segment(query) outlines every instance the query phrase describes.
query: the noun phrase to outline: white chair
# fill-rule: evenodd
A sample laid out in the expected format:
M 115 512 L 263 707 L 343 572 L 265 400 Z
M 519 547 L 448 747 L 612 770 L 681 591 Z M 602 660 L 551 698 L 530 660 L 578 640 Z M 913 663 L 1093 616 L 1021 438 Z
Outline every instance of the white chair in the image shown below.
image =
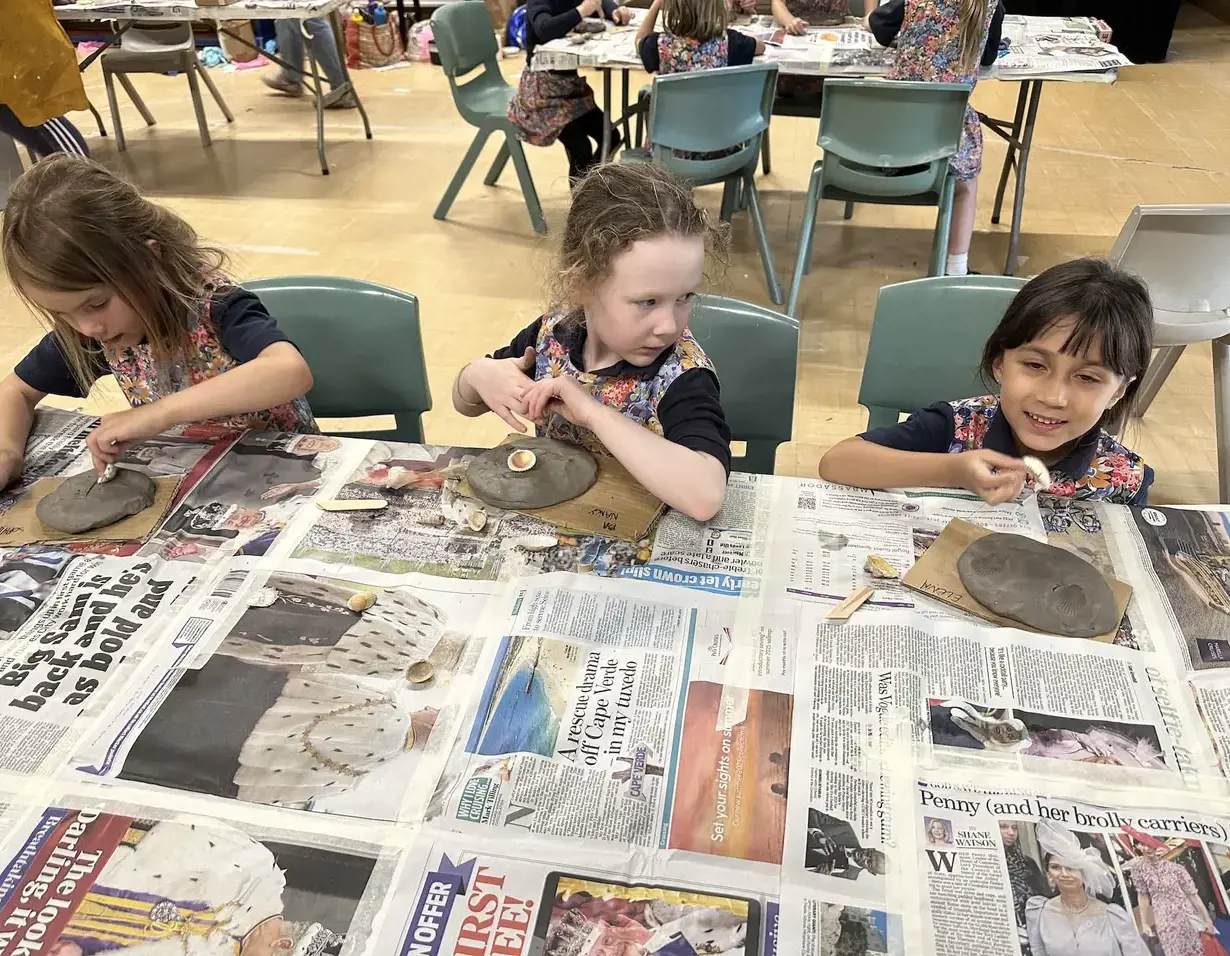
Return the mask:
M 1110 260 L 1141 277 L 1148 286 L 1154 307 L 1154 346 L 1158 349 L 1143 379 L 1133 414 L 1143 416 L 1187 345 L 1208 341 L 1212 344 L 1214 398 L 1220 501 L 1230 503 L 1230 204 L 1136 206 L 1123 227 L 1110 254 Z
M 124 33 L 120 46 L 107 49 L 101 57 L 101 61 L 110 111 L 115 131 L 117 150 L 124 151 L 126 147 L 114 86 L 114 78 L 118 80 L 148 125 L 154 125 L 156 121 L 125 74 L 182 72 L 187 76 L 202 145 L 211 146 L 211 139 L 198 82 L 198 76 L 208 89 L 228 123 L 234 122 L 234 117 L 196 55 L 195 44 L 190 23 L 134 25 Z

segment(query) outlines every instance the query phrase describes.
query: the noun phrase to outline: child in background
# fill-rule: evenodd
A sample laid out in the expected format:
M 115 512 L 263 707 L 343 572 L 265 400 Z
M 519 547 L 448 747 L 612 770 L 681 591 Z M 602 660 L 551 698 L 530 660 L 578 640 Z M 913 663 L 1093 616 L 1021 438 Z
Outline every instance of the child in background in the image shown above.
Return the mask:
M 531 65 L 536 45 L 563 37 L 586 17 L 601 16 L 617 24 L 627 24 L 631 19 L 631 11 L 610 0 L 529 0 L 526 11 L 526 63 L 516 91 L 509 103 L 507 113 L 509 120 L 520 129 L 530 144 L 549 147 L 558 137 L 568 154 L 570 181 L 575 184 L 595 162 L 595 148 L 601 149 L 605 120 L 604 114 L 597 106 L 589 82 L 575 70 L 532 71 Z M 611 129 L 611 153 L 620 145 L 619 131 Z
M 917 412 L 903 423 L 870 431 L 836 444 L 821 460 L 819 473 L 825 480 L 874 489 L 920 486 L 966 488 L 993 505 L 1015 499 L 1029 477 L 1021 455 L 1038 457 L 1051 473 L 1051 495 L 1144 506 L 1154 471 L 1111 435 L 1126 419 L 1151 355 L 1153 311 L 1145 284 L 1101 259 L 1081 259 L 1055 266 L 1030 281 L 1019 291 L 985 345 L 980 369 L 985 379 L 999 384 L 1000 395 L 938 403 Z
M 766 49 L 763 41 L 728 28 L 730 11 L 725 0 L 654 0 L 638 30 L 636 43 L 643 66 L 650 73 L 668 74 L 749 64 Z M 664 32 L 654 32 L 660 11 L 663 15 Z
M 975 86 L 980 65 L 991 66 L 997 57 L 1005 8 L 1002 0 L 889 0 L 868 15 L 868 27 L 883 47 L 896 42 L 896 56 L 887 78 L 899 80 L 960 83 Z M 967 104 L 959 150 L 950 162 L 956 178 L 946 269 L 947 275 L 966 275 L 976 210 L 977 180 L 982 164 L 982 131 L 977 113 Z
M 203 422 L 291 431 L 317 431 L 304 395 L 313 383 L 307 364 L 254 295 L 229 283 L 220 271 L 225 257 L 217 250 L 201 245 L 193 229 L 174 213 L 143 198 L 136 189 L 96 163 L 78 157 L 56 156 L 35 164 L 18 179 L 9 193 L 3 223 L 2 246 L 6 272 L 19 293 L 51 329 L 0 384 L 0 488 L 19 476 L 35 407 L 48 393 L 84 398 L 97 378 L 113 373 L 132 408 L 105 416 L 86 441 L 98 472 L 122 456 L 125 447 L 182 423 Z
M 695 202 L 690 186 L 655 165 L 607 165 L 596 167 L 576 186 L 563 237 L 551 311 L 517 334 L 510 345 L 463 367 L 452 388 L 453 406 L 469 418 L 493 411 L 517 431 L 526 431 L 517 414 L 538 423 L 540 433 L 614 456 L 650 492 L 672 507 L 702 522 L 722 508 L 730 462 L 730 435 L 720 403 L 717 377 L 712 365 L 687 328 L 694 298 L 703 281 L 706 252 L 723 253 L 728 236 Z

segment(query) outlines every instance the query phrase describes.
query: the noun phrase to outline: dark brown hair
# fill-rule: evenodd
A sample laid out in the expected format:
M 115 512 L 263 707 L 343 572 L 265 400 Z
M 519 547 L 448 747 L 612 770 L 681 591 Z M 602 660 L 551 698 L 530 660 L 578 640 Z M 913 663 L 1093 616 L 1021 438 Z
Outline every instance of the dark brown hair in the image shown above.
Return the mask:
M 1065 320 L 1074 322 L 1061 351 L 1066 355 L 1081 356 L 1096 347 L 1100 350 L 1100 363 L 1129 383 L 1122 399 L 1103 413 L 1099 426 L 1117 432 L 1130 411 L 1152 353 L 1153 309 L 1147 288 L 1142 280 L 1100 258 L 1083 258 L 1056 265 L 1030 280 L 1014 297 L 999 324 L 985 343 L 980 370 L 989 383 L 994 381 L 994 363 L 1008 350 L 1023 347 Z
M 139 315 L 155 358 L 167 367 L 194 358 L 188 319 L 198 309 L 208 281 L 219 276 L 226 257 L 220 250 L 202 244 L 193 228 L 173 212 L 144 198 L 137 189 L 95 162 L 77 156 L 59 155 L 36 162 L 13 185 L 8 196 L 0 239 L 5 267 L 16 289 L 57 338 L 78 382 L 86 392 L 94 380 L 90 371 L 99 346 L 72 328 L 63 318 L 39 308 L 28 296 L 30 286 L 65 293 L 104 285 L 115 292 Z
M 608 164 L 592 168 L 574 189 L 558 257 L 558 271 L 550 283 L 549 296 L 551 308 L 568 312 L 579 307 L 583 298 L 609 276 L 613 259 L 638 241 L 666 235 L 703 238 L 710 257 L 724 264 L 729 238 L 729 229 L 696 204 L 690 184 L 653 164 Z

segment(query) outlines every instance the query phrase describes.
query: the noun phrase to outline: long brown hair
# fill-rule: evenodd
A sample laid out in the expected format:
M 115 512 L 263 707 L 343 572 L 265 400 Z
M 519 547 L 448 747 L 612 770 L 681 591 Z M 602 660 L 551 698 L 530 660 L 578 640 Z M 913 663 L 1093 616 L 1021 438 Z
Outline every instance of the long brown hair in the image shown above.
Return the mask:
M 614 258 L 638 241 L 665 235 L 703 238 L 710 259 L 724 264 L 729 238 L 728 226 L 714 220 L 695 201 L 691 185 L 654 164 L 607 164 L 593 167 L 575 187 L 557 261 L 557 272 L 548 289 L 551 308 L 570 311 L 579 308 L 582 299 L 609 276 Z
M 730 15 L 726 0 L 665 0 L 663 11 L 663 20 L 666 31 L 676 36 L 684 37 L 703 42 L 724 35 L 729 25 Z
M 0 239 L 5 267 L 17 291 L 57 338 L 82 391 L 89 391 L 100 346 L 71 327 L 62 317 L 38 307 L 28 296 L 30 287 L 68 293 L 105 285 L 120 297 L 141 317 L 147 342 L 159 364 L 169 367 L 194 357 L 188 320 L 198 309 L 208 281 L 219 276 L 227 258 L 221 250 L 202 244 L 193 228 L 175 213 L 144 198 L 135 187 L 94 162 L 77 156 L 57 155 L 37 162 L 14 183 L 8 195 Z
M 960 65 L 963 72 L 971 72 L 978 69 L 986 41 L 987 14 L 993 0 L 958 0 L 958 20 L 961 43 L 961 52 Z

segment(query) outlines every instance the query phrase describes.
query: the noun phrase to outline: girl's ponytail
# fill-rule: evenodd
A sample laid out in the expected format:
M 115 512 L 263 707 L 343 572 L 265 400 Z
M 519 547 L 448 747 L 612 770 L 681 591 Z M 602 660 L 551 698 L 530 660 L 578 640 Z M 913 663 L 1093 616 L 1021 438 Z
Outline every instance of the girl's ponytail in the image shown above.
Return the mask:
M 960 65 L 962 72 L 970 73 L 978 69 L 986 39 L 985 31 L 988 9 L 993 0 L 958 0 L 958 14 L 959 32 L 962 43 Z

